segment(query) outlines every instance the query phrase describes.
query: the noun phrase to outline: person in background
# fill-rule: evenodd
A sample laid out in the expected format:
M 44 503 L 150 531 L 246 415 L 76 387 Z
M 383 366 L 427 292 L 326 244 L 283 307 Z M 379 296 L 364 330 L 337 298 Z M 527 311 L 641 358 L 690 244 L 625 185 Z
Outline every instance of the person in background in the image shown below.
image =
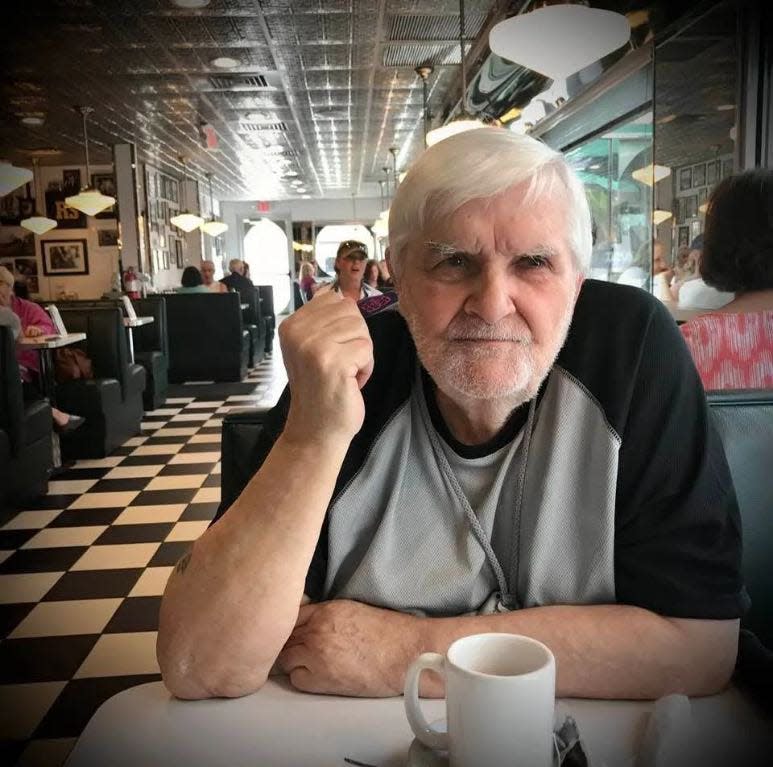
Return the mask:
M 348 240 L 341 243 L 338 248 L 334 268 L 337 275 L 331 284 L 322 287 L 316 291 L 316 295 L 324 294 L 331 291 L 338 292 L 356 302 L 369 297 L 382 294 L 381 292 L 363 281 L 364 273 L 364 266 L 367 259 L 367 246 L 358 241 Z
M 312 299 L 317 286 L 315 275 L 316 270 L 315 265 L 307 261 L 300 262 L 299 277 L 299 286 L 307 301 Z
M 223 293 L 228 292 L 228 288 L 221 282 L 214 279 L 215 271 L 215 265 L 213 261 L 209 260 L 203 260 L 201 266 L 201 271 L 202 283 L 210 292 L 217 293 Z
M 389 272 L 388 259 L 388 248 L 387 250 L 387 258 L 378 262 L 379 275 L 378 288 L 383 291 L 386 290 L 394 290 L 394 283 Z
M 378 289 L 379 285 L 380 274 L 377 261 L 373 259 L 369 259 L 365 265 L 363 282 L 373 288 Z
M 702 309 L 711 310 L 718 309 L 732 301 L 734 297 L 732 292 L 720 291 L 707 284 L 700 275 L 683 283 L 676 291 L 676 297 L 679 309 Z M 695 270 L 700 274 L 700 266 L 704 241 L 704 236 L 700 235 L 691 242 L 689 259 L 694 265 Z
M 209 293 L 210 291 L 203 283 L 202 276 L 198 269 L 194 266 L 188 266 L 183 271 L 181 278 L 181 287 L 175 292 L 182 293 Z
M 665 245 L 656 239 L 653 243 L 653 295 L 661 301 L 670 301 L 671 298 L 670 285 L 673 278 L 673 272 L 668 263 L 665 256 Z
M 255 291 L 255 286 L 245 275 L 246 263 L 239 259 L 231 259 L 229 262 L 229 269 L 230 273 L 220 281 L 223 284 L 229 289 L 233 289 L 240 293 L 244 298 L 248 298 L 251 291 Z
M 14 293 L 14 277 L 7 268 L 0 266 L 0 307 L 11 310 L 18 319 L 20 335 L 33 338 L 43 335 L 56 335 L 57 332 L 53 322 L 46 311 L 36 303 L 17 297 Z M 40 399 L 42 394 L 39 384 L 39 356 L 37 351 L 17 345 L 16 356 L 22 379 L 25 400 Z M 60 432 L 72 430 L 83 424 L 85 419 L 80 416 L 66 413 L 52 406 L 52 415 L 55 428 Z M 15 330 L 16 324 L 7 320 L 2 324 L 9 324 Z
M 724 179 L 713 191 L 707 212 L 700 271 L 702 282 L 713 289 L 736 296 L 730 302 L 708 314 L 692 319 L 680 328 L 694 359 L 706 390 L 773 387 L 773 171 L 758 169 Z
M 617 280 L 618 284 L 631 286 L 646 289 L 649 283 L 650 263 L 650 244 L 645 241 L 637 250 L 628 266 L 620 275 Z

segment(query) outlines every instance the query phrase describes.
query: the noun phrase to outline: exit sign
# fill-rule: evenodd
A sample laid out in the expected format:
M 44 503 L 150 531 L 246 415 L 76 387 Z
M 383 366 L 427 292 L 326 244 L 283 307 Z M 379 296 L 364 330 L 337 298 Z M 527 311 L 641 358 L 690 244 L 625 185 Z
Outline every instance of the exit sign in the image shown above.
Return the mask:
M 256 205 L 256 210 L 260 213 L 266 213 L 270 211 L 270 203 L 265 201 L 259 201 Z

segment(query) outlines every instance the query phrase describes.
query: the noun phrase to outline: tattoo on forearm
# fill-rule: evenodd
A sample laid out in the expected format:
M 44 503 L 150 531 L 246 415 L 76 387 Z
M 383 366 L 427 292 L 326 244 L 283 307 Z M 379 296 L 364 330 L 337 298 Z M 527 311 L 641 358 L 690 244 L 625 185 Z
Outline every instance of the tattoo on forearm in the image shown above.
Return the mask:
M 178 562 L 175 567 L 175 573 L 180 574 L 180 575 L 184 574 L 190 561 L 192 555 L 189 550 Z

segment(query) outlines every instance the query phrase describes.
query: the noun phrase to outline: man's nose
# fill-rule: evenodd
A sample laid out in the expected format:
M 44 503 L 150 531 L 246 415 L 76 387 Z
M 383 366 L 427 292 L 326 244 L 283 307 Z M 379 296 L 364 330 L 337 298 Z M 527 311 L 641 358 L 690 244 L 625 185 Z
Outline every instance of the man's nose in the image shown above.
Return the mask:
M 475 281 L 470 295 L 465 303 L 465 311 L 478 317 L 487 323 L 492 325 L 515 312 L 511 291 L 510 281 L 493 270 L 485 270 L 480 273 Z

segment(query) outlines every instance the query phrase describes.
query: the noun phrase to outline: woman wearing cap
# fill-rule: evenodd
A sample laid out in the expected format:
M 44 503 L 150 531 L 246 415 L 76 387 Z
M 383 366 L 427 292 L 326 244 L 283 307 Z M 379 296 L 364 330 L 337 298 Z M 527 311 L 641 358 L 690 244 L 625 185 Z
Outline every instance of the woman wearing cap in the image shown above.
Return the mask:
M 377 295 L 381 295 L 381 291 L 364 282 L 365 266 L 367 259 L 367 246 L 359 241 L 347 240 L 339 245 L 335 262 L 336 277 L 330 285 L 319 289 L 317 293 L 333 290 L 357 302 L 366 298 Z
M 28 337 L 35 337 L 43 335 L 55 335 L 57 331 L 49 315 L 36 303 L 17 297 L 14 293 L 14 277 L 7 268 L 0 266 L 0 307 L 10 309 L 19 321 L 21 335 Z M 39 374 L 39 358 L 36 351 L 17 346 L 16 355 L 22 379 L 25 400 L 38 399 L 42 396 L 36 385 Z M 79 427 L 84 421 L 84 417 L 68 414 L 52 407 L 52 417 L 57 431 L 66 431 Z

